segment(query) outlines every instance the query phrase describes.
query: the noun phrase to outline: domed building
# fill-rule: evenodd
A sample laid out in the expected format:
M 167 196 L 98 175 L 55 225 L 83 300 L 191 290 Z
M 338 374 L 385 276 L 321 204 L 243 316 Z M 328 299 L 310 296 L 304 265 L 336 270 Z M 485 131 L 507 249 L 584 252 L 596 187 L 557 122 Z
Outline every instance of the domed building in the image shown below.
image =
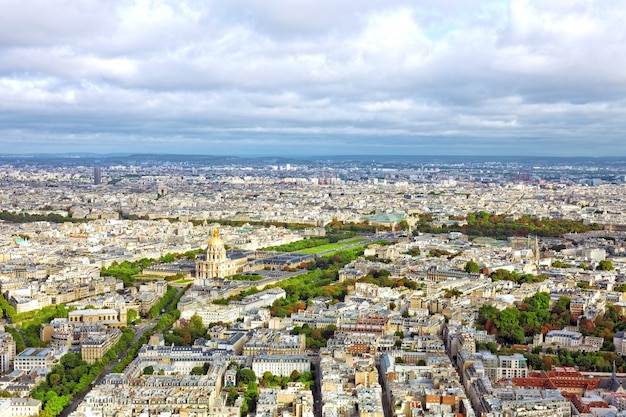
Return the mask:
M 199 279 L 222 278 L 233 275 L 237 272 L 237 267 L 236 263 L 227 258 L 226 251 L 223 240 L 219 236 L 219 230 L 216 228 L 213 235 L 208 244 L 205 258 L 196 260 L 196 278 Z

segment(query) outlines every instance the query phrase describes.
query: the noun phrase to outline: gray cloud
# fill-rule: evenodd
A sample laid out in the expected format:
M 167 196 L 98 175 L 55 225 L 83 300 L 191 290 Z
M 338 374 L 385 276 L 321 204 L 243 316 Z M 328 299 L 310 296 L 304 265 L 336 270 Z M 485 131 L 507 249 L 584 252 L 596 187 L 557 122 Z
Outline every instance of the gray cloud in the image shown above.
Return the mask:
M 626 154 L 622 133 L 626 130 L 626 28 L 626 11 L 620 0 L 504 1 L 454 0 L 395 1 L 385 0 L 280 0 L 182 1 L 178 0 L 49 2 L 40 0 L 5 0 L 0 18 L 0 142 L 10 151 L 147 151 L 247 154 L 254 153 L 484 153 L 602 155 Z

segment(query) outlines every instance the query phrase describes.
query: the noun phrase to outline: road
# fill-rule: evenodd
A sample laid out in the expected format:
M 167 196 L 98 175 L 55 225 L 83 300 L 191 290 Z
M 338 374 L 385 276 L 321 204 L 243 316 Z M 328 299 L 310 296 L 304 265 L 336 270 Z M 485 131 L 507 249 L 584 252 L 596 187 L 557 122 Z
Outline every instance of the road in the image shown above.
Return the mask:
M 157 324 L 163 315 L 163 312 L 161 314 L 145 323 L 138 325 L 134 328 L 135 332 L 135 336 L 124 352 L 116 359 L 107 365 L 91 385 L 84 391 L 75 395 L 70 403 L 59 415 L 62 417 L 68 417 L 77 407 L 83 400 L 86 395 L 91 391 L 92 387 L 100 383 L 123 358 L 125 358 L 132 346 L 147 332 L 153 329 Z M 177 295 L 185 288 L 183 287 L 177 287 L 178 292 Z
M 115 360 L 108 364 L 92 384 L 84 391 L 75 395 L 70 403 L 58 416 L 66 417 L 74 411 L 75 411 L 77 407 L 83 400 L 86 395 L 91 391 L 92 387 L 101 383 L 102 381 L 121 360 L 126 357 L 127 354 L 131 347 L 149 330 L 153 329 L 160 319 L 162 315 L 159 315 L 158 317 L 151 320 L 136 331 L 135 336 L 125 351 Z
M 307 354 L 309 358 L 314 369 L 314 378 L 313 395 L 314 399 L 313 410 L 315 417 L 322 417 L 322 404 L 323 406 L 321 391 L 321 373 L 320 362 L 321 362 L 318 350 L 314 350 L 310 349 L 312 350 L 307 350 Z

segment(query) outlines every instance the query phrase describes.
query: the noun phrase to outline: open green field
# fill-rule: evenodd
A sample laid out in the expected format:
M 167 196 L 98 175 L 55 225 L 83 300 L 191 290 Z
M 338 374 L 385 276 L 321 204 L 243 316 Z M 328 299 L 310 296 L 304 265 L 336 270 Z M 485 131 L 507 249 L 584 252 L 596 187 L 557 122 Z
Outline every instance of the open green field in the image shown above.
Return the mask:
M 336 250 L 348 245 L 358 243 L 366 239 L 361 238 L 351 239 L 351 240 L 333 243 L 297 251 L 297 253 L 308 254 L 314 254 L 326 251 L 332 250 Z
M 185 279 L 181 280 L 175 281 L 170 284 L 174 285 L 186 285 L 193 282 L 193 280 L 191 279 Z

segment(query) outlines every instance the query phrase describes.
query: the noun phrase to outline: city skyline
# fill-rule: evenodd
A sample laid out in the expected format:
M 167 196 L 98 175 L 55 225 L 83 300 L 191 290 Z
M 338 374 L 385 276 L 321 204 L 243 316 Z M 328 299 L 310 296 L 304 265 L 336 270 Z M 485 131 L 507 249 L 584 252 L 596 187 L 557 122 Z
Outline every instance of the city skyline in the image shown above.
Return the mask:
M 487 1 L 345 1 L 337 4 L 326 1 L 232 1 L 227 3 L 186 1 L 110 2 L 62 5 L 32 0 L 23 2 L 9 0 L 0 19 L 0 109 L 0 143 L 5 154 L 80 153 L 145 153 L 255 156 L 354 155 L 460 155 L 625 156 L 626 92 L 624 9 L 618 1 L 593 2 Z

